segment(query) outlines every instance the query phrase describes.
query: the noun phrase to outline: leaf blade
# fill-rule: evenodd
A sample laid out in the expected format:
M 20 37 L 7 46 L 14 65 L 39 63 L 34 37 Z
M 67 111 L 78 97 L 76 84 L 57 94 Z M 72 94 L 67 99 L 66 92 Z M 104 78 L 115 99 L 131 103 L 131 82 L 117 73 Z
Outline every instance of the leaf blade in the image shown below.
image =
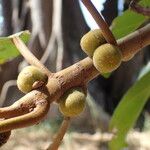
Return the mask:
M 116 39 L 122 38 L 123 37 L 134 31 L 138 28 L 146 21 L 150 18 L 148 17 L 147 17 L 132 11 L 128 9 L 129 10 L 124 11 L 122 15 L 117 17 L 114 19 L 111 27 L 112 29 L 112 31 Z M 143 0 L 139 3 L 143 6 L 146 7 L 150 7 L 150 1 Z
M 17 33 L 7 37 L 0 37 L 0 64 L 4 63 L 9 60 L 13 58 L 18 56 L 20 54 L 19 52 L 11 40 L 13 36 L 19 36 L 23 41 L 23 42 L 27 43 L 28 42 L 30 38 L 30 34 L 29 31 L 23 31 L 18 33 Z
M 134 84 L 125 95 L 117 107 L 113 115 L 109 125 L 110 131 L 117 130 L 116 136 L 109 144 L 110 149 L 113 150 L 119 150 L 125 146 L 126 145 L 125 140 L 127 134 L 130 129 L 132 128 L 144 106 L 150 96 L 150 71 L 149 71 Z

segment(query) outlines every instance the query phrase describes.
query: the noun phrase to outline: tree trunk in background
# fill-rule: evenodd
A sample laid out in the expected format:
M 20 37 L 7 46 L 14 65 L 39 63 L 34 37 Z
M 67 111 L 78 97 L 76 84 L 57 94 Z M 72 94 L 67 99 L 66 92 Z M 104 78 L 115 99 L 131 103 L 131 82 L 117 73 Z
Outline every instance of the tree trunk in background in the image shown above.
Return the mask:
M 51 32 L 52 26 L 52 6 L 53 8 L 52 0 L 31 0 L 29 1 L 30 5 L 31 14 L 32 26 L 32 37 L 30 42 L 29 47 L 32 51 L 36 57 L 40 59 L 42 56 L 48 44 Z
M 106 0 L 106 1 L 103 6 L 104 6 L 104 8 L 102 12 L 101 12 L 105 19 L 105 20 L 108 24 L 109 25 L 110 25 L 112 21 L 118 14 L 118 0 Z
M 28 26 L 30 23 L 29 18 L 30 18 L 28 10 L 26 8 L 25 10 L 27 1 L 25 0 L 15 0 L 11 1 L 7 0 L 2 0 L 2 13 L 4 17 L 4 22 L 2 30 L 3 30 L 2 34 L 0 36 L 7 36 L 12 34 L 15 32 L 27 29 L 30 26 Z M 18 57 L 14 59 L 9 61 L 4 64 L 0 65 L 1 68 L 0 75 L 1 80 L 0 85 L 0 92 L 3 86 L 7 81 L 16 79 L 18 74 L 18 67 L 21 61 L 22 61 L 22 57 Z M 10 87 L 9 91 L 10 91 L 6 97 L 3 98 L 6 99 L 4 106 L 5 105 L 9 105 L 16 100 L 14 97 L 16 98 L 17 97 L 18 99 L 19 94 L 15 93 L 16 89 L 13 85 L 13 87 Z M 13 94 L 17 94 L 15 95 L 13 97 Z M 7 92 L 7 89 L 3 89 L 6 90 Z M 13 68 L 13 72 L 12 70 Z
M 81 49 L 80 44 L 80 40 L 83 35 L 88 31 L 89 31 L 89 27 L 86 24 L 82 14 L 79 6 L 79 2 L 76 0 L 64 0 L 62 4 L 63 9 L 62 10 L 62 30 L 65 54 L 64 55 L 64 67 L 68 66 L 74 63 L 75 62 L 80 60 L 86 56 Z
M 12 18 L 12 1 L 7 0 L 3 0 L 1 1 L 2 7 L 2 15 L 4 16 L 4 20 L 2 28 L 2 31 L 0 36 L 7 36 L 12 34 L 13 33 Z M 0 66 L 1 67 L 0 74 L 0 80 L 1 78 L 0 87 L 0 91 L 2 88 L 3 84 L 7 81 L 11 79 L 15 79 L 15 78 L 17 74 L 17 69 L 16 65 L 18 64 L 18 60 L 20 59 L 17 58 L 12 61 L 10 61 Z M 12 68 L 14 69 L 12 72 Z
M 6 36 L 12 34 L 13 30 L 12 25 L 12 2 L 9 0 L 1 0 L 2 8 L 2 14 L 4 17 L 2 31 L 1 35 L 4 36 Z

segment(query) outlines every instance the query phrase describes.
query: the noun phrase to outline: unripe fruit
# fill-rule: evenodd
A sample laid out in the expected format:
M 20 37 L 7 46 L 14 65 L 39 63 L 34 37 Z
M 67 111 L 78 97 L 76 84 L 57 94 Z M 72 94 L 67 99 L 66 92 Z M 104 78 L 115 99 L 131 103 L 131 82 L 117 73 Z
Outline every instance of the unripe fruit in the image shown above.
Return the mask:
M 121 63 L 122 56 L 121 53 L 117 47 L 111 44 L 107 44 L 109 43 L 105 44 L 104 44 L 97 48 L 94 53 L 93 58 L 93 63 L 97 70 L 101 73 L 108 73 L 113 71 L 119 67 Z
M 28 66 L 24 68 L 19 74 L 17 80 L 17 85 L 19 89 L 20 90 L 24 93 L 27 93 L 32 90 L 32 85 L 33 85 L 35 81 L 42 81 L 46 83 L 47 79 L 47 76 L 38 69 L 37 67 L 33 66 Z
M 0 147 L 4 145 L 8 140 L 11 134 L 11 131 L 7 131 L 7 132 L 0 133 Z
M 69 117 L 73 117 L 79 115 L 84 109 L 85 108 L 86 96 L 82 89 L 78 88 L 74 89 L 71 89 L 68 91 L 60 98 L 59 103 L 59 109 L 61 113 L 65 116 Z
M 100 29 L 94 29 L 96 30 L 92 30 L 85 34 L 81 39 L 80 44 L 83 51 L 90 57 L 92 57 L 94 52 L 96 48 L 105 43 L 106 43 L 106 41 L 103 36 Z

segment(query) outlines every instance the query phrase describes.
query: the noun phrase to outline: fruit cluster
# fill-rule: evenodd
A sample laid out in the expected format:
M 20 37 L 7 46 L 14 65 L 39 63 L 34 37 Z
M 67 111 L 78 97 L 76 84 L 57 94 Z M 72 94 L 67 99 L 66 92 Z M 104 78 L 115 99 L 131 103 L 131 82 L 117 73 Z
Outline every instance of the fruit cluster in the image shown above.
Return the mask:
M 58 103 L 60 112 L 65 116 L 69 117 L 73 117 L 79 115 L 84 109 L 85 105 L 86 95 L 82 88 L 74 88 L 69 90 L 59 99 Z M 42 81 L 46 83 L 47 79 L 47 76 L 40 71 L 37 67 L 33 66 L 27 66 L 19 73 L 17 81 L 17 85 L 20 90 L 24 93 L 26 93 L 30 92 L 33 88 L 33 84 L 37 81 Z
M 111 72 L 115 70 L 120 66 L 122 59 L 122 55 L 118 47 L 108 43 L 106 43 L 106 41 L 102 34 L 100 29 L 94 29 L 96 30 L 92 30 L 85 34 L 81 39 L 81 40 L 80 44 L 82 49 L 87 55 L 93 59 L 93 63 L 96 69 L 101 73 L 107 73 Z

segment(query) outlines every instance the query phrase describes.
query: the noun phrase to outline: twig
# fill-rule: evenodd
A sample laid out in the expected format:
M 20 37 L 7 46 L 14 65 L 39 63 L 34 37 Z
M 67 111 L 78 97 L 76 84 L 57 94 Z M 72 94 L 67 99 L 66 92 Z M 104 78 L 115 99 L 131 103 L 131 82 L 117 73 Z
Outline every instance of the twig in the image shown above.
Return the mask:
M 2 108 L 0 108 L 0 118 L 10 118 L 3 121 L 0 121 L 0 133 L 3 132 L 14 129 L 29 126 L 35 124 L 41 120 L 46 114 L 49 108 L 49 103 L 51 103 L 56 100 L 60 98 L 61 95 L 69 89 L 73 87 L 80 86 L 87 83 L 94 78 L 99 75 L 99 73 L 93 65 L 92 60 L 88 57 L 83 60 L 82 60 L 75 64 L 57 73 L 53 74 L 53 76 L 49 76 L 48 81 L 46 87 L 41 87 L 37 90 L 34 90 L 27 94 L 11 106 Z M 118 45 L 120 46 L 124 56 L 131 50 L 135 53 L 139 51 L 139 49 L 140 49 L 150 44 L 150 24 L 148 24 L 148 25 L 136 31 L 122 39 L 118 41 Z M 64 125 L 69 126 L 68 125 L 67 121 L 64 121 Z M 43 100 L 46 99 L 46 101 L 41 101 L 42 99 Z M 40 103 L 35 102 L 40 101 Z M 34 107 L 37 106 L 36 108 Z
M 0 118 L 6 118 L 5 120 L 1 120 L 0 123 L 0 133 L 12 130 L 17 128 L 21 128 L 33 125 L 38 123 L 44 118 L 48 111 L 50 107 L 50 104 L 48 100 L 48 95 L 46 94 L 44 94 L 38 91 L 32 91 L 11 106 L 9 107 L 5 107 L 0 109 Z M 32 94 L 30 93 L 34 93 L 34 97 Z
M 56 136 L 53 141 L 53 143 L 46 149 L 49 150 L 57 150 L 60 145 L 65 134 L 70 124 L 70 118 L 66 117 L 66 119 L 65 117 L 60 128 Z
M 51 73 L 37 58 L 31 53 L 27 47 L 22 41 L 19 37 L 15 36 L 17 37 L 13 37 L 12 40 L 12 41 L 18 49 L 23 56 L 27 61 L 29 63 L 32 65 L 39 67 L 48 77 Z
M 148 24 L 142 28 L 139 29 L 132 33 L 121 39 L 117 40 L 119 46 L 122 54 L 123 59 L 124 58 L 130 54 L 136 55 L 135 54 L 138 52 L 144 47 L 145 47 L 145 46 L 150 44 L 150 23 Z
M 117 45 L 117 43 L 110 29 L 109 28 L 108 24 L 105 22 L 101 15 L 96 9 L 90 0 L 81 0 L 85 6 L 91 14 L 94 19 L 98 25 L 101 29 L 103 35 L 107 42 L 114 45 Z
M 133 0 L 129 3 L 131 4 L 129 5 L 131 10 L 133 10 L 135 12 L 142 14 L 146 16 L 149 16 L 150 18 L 150 7 L 146 8 L 141 6 L 142 5 L 139 5 L 137 0 Z

